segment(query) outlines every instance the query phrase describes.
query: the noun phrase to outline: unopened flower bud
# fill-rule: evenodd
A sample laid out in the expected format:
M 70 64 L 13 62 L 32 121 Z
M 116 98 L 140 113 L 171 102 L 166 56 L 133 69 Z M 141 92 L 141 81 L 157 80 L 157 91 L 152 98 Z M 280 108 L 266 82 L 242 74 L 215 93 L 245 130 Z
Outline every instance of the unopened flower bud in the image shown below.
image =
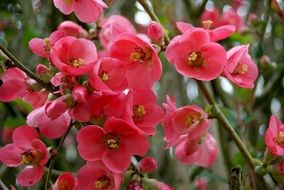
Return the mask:
M 139 165 L 139 168 L 141 172 L 148 173 L 155 171 L 157 168 L 157 163 L 155 159 L 151 157 L 146 157 L 144 158 L 140 161 L 138 165 Z
M 36 72 L 40 75 L 42 75 L 49 71 L 49 70 L 46 66 L 42 64 L 38 64 L 36 68 Z
M 163 28 L 160 23 L 156 22 L 157 21 L 152 21 L 148 27 L 148 35 L 151 39 L 153 42 L 158 43 L 162 41 L 164 37 L 164 32 Z

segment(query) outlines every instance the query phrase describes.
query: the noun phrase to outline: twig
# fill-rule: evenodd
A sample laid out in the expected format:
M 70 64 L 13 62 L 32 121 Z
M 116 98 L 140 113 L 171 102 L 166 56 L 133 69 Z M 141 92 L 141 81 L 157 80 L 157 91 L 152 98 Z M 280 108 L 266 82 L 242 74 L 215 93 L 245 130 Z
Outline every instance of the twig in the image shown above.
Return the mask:
M 13 62 L 13 66 L 14 65 L 23 71 L 30 77 L 40 84 L 43 87 L 50 92 L 53 93 L 57 90 L 56 89 L 52 84 L 48 84 L 43 81 L 35 74 L 23 64 L 9 51 L 0 43 L 0 49 L 7 57 L 7 58 Z M 55 96 L 57 96 L 56 93 Z
M 60 151 L 65 140 L 73 125 L 73 122 L 71 122 L 66 132 L 63 137 L 62 137 L 58 146 L 56 149 L 55 151 L 55 149 L 51 150 L 49 161 L 50 161 L 49 168 L 46 179 L 45 184 L 45 190 L 48 190 L 48 186 L 51 175 L 53 173 L 52 171 L 54 166 L 55 160 L 57 156 Z
M 0 180 L 0 186 L 2 190 L 9 190 L 5 184 L 3 183 L 1 179 Z

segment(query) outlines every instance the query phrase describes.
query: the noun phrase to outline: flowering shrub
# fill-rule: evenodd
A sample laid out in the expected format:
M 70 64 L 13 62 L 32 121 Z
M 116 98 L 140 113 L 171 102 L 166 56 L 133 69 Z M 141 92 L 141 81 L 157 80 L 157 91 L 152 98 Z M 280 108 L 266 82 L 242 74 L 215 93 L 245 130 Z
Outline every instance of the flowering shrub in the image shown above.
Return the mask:
M 214 2 L 205 0 L 198 4 L 188 0 L 172 3 L 185 5 L 193 22 L 189 23 L 179 20 L 159 20 L 156 8 L 157 1 L 138 0 L 139 9 L 150 16 L 151 20 L 147 26 L 137 26 L 131 19 L 116 13 L 124 1 L 80 0 L 53 0 L 50 4 L 59 16 L 74 14 L 59 22 L 49 34 L 30 37 L 25 45 L 29 47 L 35 61 L 35 73 L 20 61 L 1 43 L 0 48 L 1 79 L 0 94 L 1 105 L 6 105 L 8 112 L 1 116 L 0 145 L 0 189 L 21 189 L 25 187 L 33 189 L 72 190 L 112 190 L 125 189 L 130 190 L 147 189 L 162 190 L 195 188 L 200 189 L 210 189 L 210 183 L 217 185 L 218 189 L 223 189 L 222 182 L 229 181 L 229 189 L 282 189 L 284 182 L 284 126 L 281 121 L 278 92 L 272 93 L 282 81 L 283 69 L 277 73 L 276 66 L 264 52 L 263 44 L 267 35 L 269 15 L 273 11 L 279 20 L 284 18 L 280 5 L 277 1 L 267 1 L 263 21 L 253 14 L 254 2 L 235 0 L 221 12 L 220 5 L 214 7 Z M 7 128 L 10 124 L 5 121 L 9 112 L 25 119 L 12 125 L 12 130 Z M 267 96 L 275 102 L 271 104 L 271 114 L 266 108 L 259 108 Z M 282 34 L 278 32 L 279 37 L 275 41 L 278 51 L 284 38 Z M 40 6 L 40 0 L 32 6 Z M 246 9 L 246 17 L 241 12 Z M 259 122 L 264 124 L 258 129 Z M 265 127 L 268 120 L 270 114 L 269 124 Z M 20 169 L 9 170 L 10 167 Z

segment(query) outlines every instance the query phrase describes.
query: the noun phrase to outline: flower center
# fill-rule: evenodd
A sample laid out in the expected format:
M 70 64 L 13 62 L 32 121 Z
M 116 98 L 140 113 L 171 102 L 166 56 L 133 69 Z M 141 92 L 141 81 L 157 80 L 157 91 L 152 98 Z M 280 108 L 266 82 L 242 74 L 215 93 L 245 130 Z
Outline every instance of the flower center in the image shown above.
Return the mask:
M 84 62 L 84 59 L 79 58 L 77 59 L 73 59 L 67 63 L 69 63 L 69 65 L 72 65 L 74 67 L 78 67 L 83 64 L 84 64 L 85 60 Z
M 73 4 L 72 3 L 72 1 L 74 0 L 63 0 L 63 3 L 67 5 Z
M 146 61 L 151 61 L 152 56 L 152 52 L 150 48 L 144 48 L 144 49 L 140 47 L 136 47 L 132 53 L 130 54 L 130 58 L 132 61 L 142 63 Z
M 284 131 L 283 133 L 282 131 L 278 133 L 278 136 L 276 141 L 278 145 L 282 146 L 283 148 L 284 146 Z
M 184 117 L 184 122 L 187 127 L 189 127 L 196 122 L 200 121 L 201 119 L 201 114 L 198 112 L 192 112 L 194 113 L 186 114 Z
M 213 21 L 209 20 L 204 20 L 206 21 L 202 21 L 203 28 L 204 28 L 209 30 L 213 24 Z
M 40 152 L 36 150 L 27 150 L 21 154 L 22 158 L 22 163 L 26 165 L 36 165 L 40 162 L 43 157 L 43 154 Z
M 102 71 L 100 75 L 99 75 L 101 79 L 105 82 L 107 82 L 109 79 L 109 74 L 108 76 L 107 72 L 103 71 L 103 73 Z
M 75 185 L 74 181 L 69 179 L 61 179 L 60 181 L 59 179 L 58 186 L 58 190 L 73 190 L 73 189 Z
M 198 51 L 196 52 L 191 52 L 188 56 L 188 63 L 190 66 L 199 67 L 203 66 L 207 63 L 206 62 L 203 58 L 201 53 Z
M 120 147 L 120 137 L 118 135 L 110 133 L 111 134 L 106 134 L 108 135 L 104 136 L 103 141 L 105 145 L 108 150 L 118 150 Z
M 50 38 L 45 38 L 44 41 L 44 50 L 48 53 L 49 53 L 52 47 L 51 43 L 49 39 Z
M 105 175 L 103 176 L 98 178 L 95 182 L 95 187 L 96 189 L 100 189 L 101 190 L 106 189 L 110 186 L 111 182 L 111 180 Z
M 242 75 L 246 74 L 248 70 L 248 66 L 246 64 L 242 64 L 238 63 L 238 64 L 234 70 L 233 73 L 236 74 L 242 74 Z
M 146 113 L 145 108 L 143 105 L 134 105 L 133 108 L 133 114 L 134 112 L 133 118 L 134 120 L 138 120 L 143 119 Z

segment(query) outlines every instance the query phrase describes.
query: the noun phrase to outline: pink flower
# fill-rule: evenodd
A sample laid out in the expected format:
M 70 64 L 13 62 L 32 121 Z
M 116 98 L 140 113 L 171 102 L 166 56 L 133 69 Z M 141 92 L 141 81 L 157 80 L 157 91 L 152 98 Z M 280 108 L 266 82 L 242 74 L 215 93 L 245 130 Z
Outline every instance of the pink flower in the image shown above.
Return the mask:
M 152 21 L 148 27 L 148 28 L 147 32 L 149 37 L 150 37 L 153 42 L 161 42 L 163 40 L 164 36 L 164 30 L 161 24 L 155 21 Z
M 69 172 L 64 172 L 66 173 L 61 174 L 57 179 L 53 186 L 52 185 L 52 190 L 77 190 L 79 189 L 78 184 L 78 179 L 75 177 Z
M 190 138 L 186 139 L 176 147 L 175 154 L 178 159 L 185 164 L 191 165 L 194 164 L 204 167 L 210 167 L 215 161 L 217 157 L 218 152 L 217 147 L 217 145 L 216 141 L 212 135 L 208 133 L 207 135 L 198 139 L 192 140 L 190 140 Z
M 283 156 L 284 156 L 284 126 L 282 123 L 276 116 L 272 115 L 270 118 L 269 122 L 269 126 L 265 134 L 265 143 L 267 147 L 269 152 L 274 155 Z
M 110 56 L 118 59 L 126 64 L 127 74 L 126 72 L 126 77 L 128 81 L 129 86 L 135 88 L 147 88 L 151 87 L 156 81 L 160 79 L 162 72 L 162 66 L 159 58 L 156 51 L 150 44 L 136 36 L 132 34 L 121 34 L 110 44 L 109 49 Z
M 0 149 L 0 161 L 6 165 L 10 167 L 17 167 L 21 165 L 25 165 L 25 168 L 19 173 L 17 177 L 17 181 L 20 185 L 29 187 L 35 185 L 42 177 L 44 173 L 44 167 L 48 160 L 48 151 L 46 147 L 43 143 L 39 138 L 36 130 L 28 126 L 22 126 L 15 129 L 13 135 L 13 143 L 6 145 Z
M 101 28 L 99 32 L 99 38 L 104 48 L 106 48 L 109 42 L 113 39 L 119 35 L 123 33 L 130 33 L 135 34 L 136 32 L 134 27 L 130 21 L 125 17 L 120 15 L 113 15 L 108 18 L 104 19 L 101 24 Z
M 151 157 L 147 156 L 149 157 L 146 157 L 139 161 L 138 166 L 139 166 L 139 170 L 142 172 L 146 173 L 150 173 L 156 170 L 158 166 L 157 165 L 157 160 L 156 162 L 155 158 Z
M 193 29 L 186 32 L 182 35 L 176 37 L 171 41 L 166 50 L 166 56 L 169 62 L 173 64 L 178 72 L 183 75 L 187 77 L 194 78 L 200 80 L 209 81 L 214 79 L 218 77 L 223 71 L 224 67 L 227 62 L 225 49 L 220 45 L 214 42 L 211 42 L 210 35 L 205 29 Z
M 102 161 L 98 160 L 99 161 L 89 161 L 79 170 L 78 175 L 78 180 L 79 186 L 81 189 L 88 190 L 119 190 L 120 185 L 121 181 L 121 174 L 119 173 L 112 172 L 112 171 L 108 169 Z
M 126 72 L 124 63 L 117 59 L 108 57 L 104 57 L 106 58 L 102 58 L 94 67 L 93 70 L 90 75 L 89 80 L 89 81 L 93 88 L 99 91 L 105 92 L 109 93 L 120 92 L 126 89 L 127 87 L 127 81 L 125 77 Z
M 157 105 L 156 95 L 154 93 L 151 89 L 136 89 L 132 91 L 130 91 L 129 95 L 133 95 L 132 96 L 133 101 L 128 105 L 130 105 L 132 120 L 136 126 L 140 129 L 144 131 L 147 135 L 154 135 L 156 132 L 155 127 L 160 123 L 163 118 L 164 113 L 162 109 L 159 105 Z
M 99 18 L 103 11 L 103 8 L 107 8 L 107 5 L 101 0 L 53 0 L 55 7 L 59 9 L 62 13 L 67 15 L 73 12 L 73 10 L 76 16 L 77 16 L 79 20 L 83 22 L 90 23 L 94 22 Z
M 53 138 L 58 138 L 64 135 L 67 130 L 69 125 L 71 121 L 71 119 L 67 111 L 65 112 L 55 119 L 48 117 L 45 111 L 45 106 L 43 106 L 33 110 L 27 117 L 27 124 L 32 127 L 38 127 L 42 135 L 48 138 L 55 139 Z
M 77 23 L 70 21 L 65 21 L 61 23 L 60 24 L 57 29 L 58 30 L 64 31 L 66 35 L 71 36 L 73 36 L 79 38 L 86 38 L 88 35 L 87 31 L 79 25 Z
M 140 182 L 137 180 L 134 180 L 130 181 L 128 185 L 126 190 L 143 190 L 141 182 Z
M 111 171 L 119 173 L 127 169 L 130 164 L 132 155 L 138 155 L 142 156 L 145 155 L 149 147 L 149 143 L 146 136 L 141 134 L 133 127 L 123 120 L 119 119 L 109 118 L 106 122 L 103 128 L 95 125 L 90 125 L 83 128 L 77 133 L 78 149 L 79 153 L 82 158 L 89 161 L 93 161 L 101 159 L 108 169 L 109 168 Z
M 41 57 L 45 58 L 49 58 L 49 54 L 51 49 L 55 44 L 58 40 L 66 36 L 65 32 L 61 31 L 56 31 L 52 33 L 51 33 L 49 37 L 47 38 L 42 39 L 40 38 L 34 38 L 29 41 L 29 46 L 33 53 Z
M 187 105 L 189 106 L 184 106 L 179 108 L 173 113 L 172 117 L 173 127 L 176 133 L 180 135 L 183 134 L 188 134 L 189 138 L 191 139 L 195 139 L 199 138 L 207 132 L 211 124 L 211 119 L 208 119 L 208 114 L 201 108 L 195 105 Z
M 27 89 L 26 81 L 28 78 L 24 72 L 17 68 L 8 68 L 4 73 L 1 78 L 2 84 L 0 87 L 0 101 L 7 102 L 11 101 L 23 95 Z
M 73 75 L 77 76 L 79 75 L 83 75 L 91 71 L 92 67 L 96 63 L 97 59 L 97 52 L 96 47 L 93 42 L 85 39 L 80 38 L 78 39 L 72 36 L 67 36 L 58 41 L 55 45 L 51 48 L 50 55 L 52 62 L 59 70 L 68 75 Z
M 243 88 L 253 88 L 254 86 L 254 81 L 257 79 L 258 75 L 258 70 L 256 65 L 253 61 L 248 52 L 249 45 L 241 45 L 235 47 L 231 49 L 227 52 L 227 57 L 228 61 L 227 65 L 226 65 L 223 73 L 228 79 L 237 85 Z
M 47 98 L 47 94 L 44 90 L 38 91 L 33 90 L 34 86 L 38 85 L 37 84 L 34 80 L 28 78 L 26 74 L 24 72 L 17 68 L 8 68 L 2 76 L 1 79 L 3 83 L 0 87 L 0 101 L 7 102 L 14 100 L 17 98 L 21 98 L 25 101 L 29 103 L 34 107 L 32 108 L 36 108 L 43 105 Z
M 211 24 L 212 26 L 212 21 L 203 21 L 204 29 L 206 29 L 210 36 L 211 41 L 218 41 L 226 38 L 230 36 L 236 29 L 234 25 L 224 25 L 219 27 L 213 28 L 215 29 L 210 29 Z M 188 31 L 196 29 L 197 28 L 188 23 L 181 22 L 177 22 L 176 25 L 180 32 L 184 33 Z M 202 29 L 201 27 L 200 29 Z
M 88 92 L 86 88 L 83 86 L 79 85 L 75 87 L 74 87 L 72 91 L 72 97 L 75 102 L 83 103 L 88 101 Z

